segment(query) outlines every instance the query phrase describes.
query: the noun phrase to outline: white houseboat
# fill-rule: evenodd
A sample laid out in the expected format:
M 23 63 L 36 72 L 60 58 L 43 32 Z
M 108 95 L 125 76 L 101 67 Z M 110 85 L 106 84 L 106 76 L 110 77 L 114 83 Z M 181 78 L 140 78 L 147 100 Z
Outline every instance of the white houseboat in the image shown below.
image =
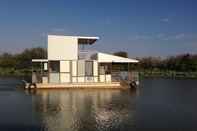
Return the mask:
M 94 44 L 100 37 L 94 37 L 72 36 L 66 36 L 48 35 L 48 40 L 47 59 L 32 59 L 32 67 L 33 74 L 36 72 L 36 81 L 34 84 L 38 89 L 45 88 L 120 88 L 124 87 L 124 79 L 128 80 L 133 81 L 138 81 L 137 73 L 127 70 L 128 71 L 125 76 L 125 79 L 121 78 L 121 72 L 119 68 L 120 68 L 122 64 L 125 68 L 127 66 L 129 70 L 129 65 L 132 64 L 138 63 L 139 60 L 126 58 L 109 54 L 93 51 L 89 51 L 84 49 L 85 46 Z M 35 68 L 34 65 L 39 65 L 40 69 Z M 32 86 L 26 86 L 26 88 L 32 88 Z M 125 71 L 123 71 L 122 76 L 124 76 Z

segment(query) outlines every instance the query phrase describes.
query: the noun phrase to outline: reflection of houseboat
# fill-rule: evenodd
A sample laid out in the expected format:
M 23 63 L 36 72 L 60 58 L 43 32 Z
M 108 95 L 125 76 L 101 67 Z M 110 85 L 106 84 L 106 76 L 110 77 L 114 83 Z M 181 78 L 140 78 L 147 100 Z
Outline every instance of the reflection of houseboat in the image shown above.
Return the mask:
M 117 88 L 122 87 L 122 83 L 123 79 L 120 77 L 121 75 L 119 68 L 116 67 L 124 66 L 129 68 L 129 64 L 133 64 L 138 62 L 138 60 L 132 59 L 116 56 L 109 54 L 92 51 L 88 51 L 84 49 L 85 46 L 94 44 L 99 38 L 97 37 L 68 36 L 63 36 L 49 35 L 48 38 L 48 59 L 32 59 L 33 68 L 32 70 L 37 72 L 36 74 L 37 80 L 35 83 L 37 88 L 75 88 L 79 87 L 84 88 L 92 87 L 97 88 Z M 138 74 L 129 72 L 127 74 L 126 80 L 136 81 Z M 35 74 L 35 72 L 31 73 Z

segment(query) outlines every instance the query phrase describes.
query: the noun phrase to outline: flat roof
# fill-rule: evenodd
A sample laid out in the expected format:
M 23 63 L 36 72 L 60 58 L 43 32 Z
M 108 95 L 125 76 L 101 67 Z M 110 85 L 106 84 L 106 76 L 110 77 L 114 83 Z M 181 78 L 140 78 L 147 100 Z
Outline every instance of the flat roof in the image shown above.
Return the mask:
M 99 40 L 99 37 L 95 37 L 85 36 L 71 36 L 57 35 L 47 35 L 49 36 L 53 36 L 66 37 L 71 37 L 79 39 L 78 40 L 78 44 L 87 44 L 91 45 L 92 44 L 96 41 Z

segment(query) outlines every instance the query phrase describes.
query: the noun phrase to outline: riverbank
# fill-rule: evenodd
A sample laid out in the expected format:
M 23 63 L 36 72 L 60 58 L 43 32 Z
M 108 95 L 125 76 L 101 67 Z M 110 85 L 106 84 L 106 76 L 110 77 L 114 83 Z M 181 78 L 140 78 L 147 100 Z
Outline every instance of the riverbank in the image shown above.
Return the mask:
M 197 72 L 185 72 L 169 71 L 141 71 L 140 74 L 141 77 L 155 77 L 170 78 L 188 78 L 197 79 Z
M 0 68 L 0 76 L 30 76 L 31 74 L 31 70 L 29 69 L 17 69 L 17 70 L 13 68 Z

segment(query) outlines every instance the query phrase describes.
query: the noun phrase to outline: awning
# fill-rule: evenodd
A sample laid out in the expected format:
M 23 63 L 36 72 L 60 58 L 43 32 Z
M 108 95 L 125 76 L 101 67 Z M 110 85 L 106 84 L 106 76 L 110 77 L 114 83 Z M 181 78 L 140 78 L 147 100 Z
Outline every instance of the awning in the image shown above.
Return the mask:
M 97 53 L 97 59 L 99 63 L 138 63 L 139 61 L 135 59 L 126 58 L 122 57 L 109 54 L 103 53 L 99 53 L 101 52 Z
M 32 59 L 32 62 L 48 62 L 48 59 Z

